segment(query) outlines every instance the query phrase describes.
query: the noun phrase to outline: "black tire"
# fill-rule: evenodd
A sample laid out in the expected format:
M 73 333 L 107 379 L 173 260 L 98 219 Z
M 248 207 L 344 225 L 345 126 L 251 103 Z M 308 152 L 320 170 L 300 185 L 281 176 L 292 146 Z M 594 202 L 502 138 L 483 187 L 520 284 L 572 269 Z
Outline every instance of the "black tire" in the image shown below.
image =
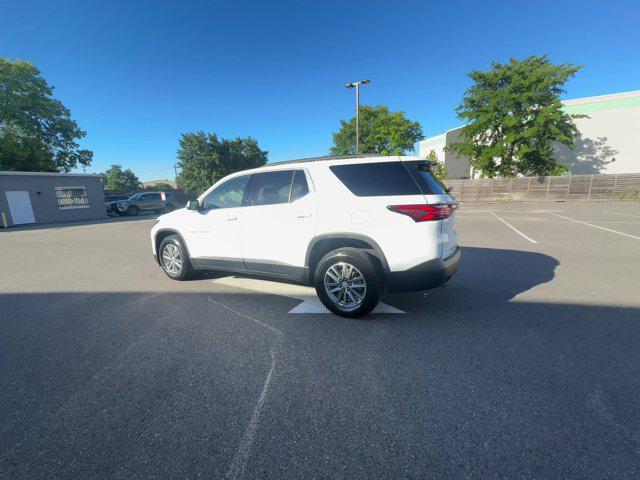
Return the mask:
M 137 216 L 139 213 L 140 212 L 138 207 L 134 206 L 131 206 L 126 209 L 127 216 Z
M 174 280 L 182 281 L 193 277 L 194 271 L 189 259 L 188 254 L 179 236 L 175 235 L 169 235 L 163 239 L 158 249 L 158 259 L 163 270 L 168 277 Z M 179 269 L 175 269 L 171 267 L 164 254 L 168 245 L 170 245 L 177 249 L 179 252 L 181 264 Z
M 371 312 L 378 304 L 382 290 L 382 278 L 370 254 L 360 249 L 348 247 L 343 247 L 327 253 L 319 262 L 314 273 L 314 285 L 319 298 L 326 307 L 335 314 L 350 318 L 358 318 Z M 336 296 L 330 294 L 325 286 L 325 277 L 328 271 L 333 267 L 332 273 L 345 274 L 345 264 L 352 266 L 346 270 L 350 278 L 342 277 L 336 283 L 344 293 L 342 304 L 339 296 L 336 302 Z M 354 286 L 362 284 L 348 281 L 359 277 L 355 274 L 359 272 L 364 279 L 365 288 Z M 349 299 L 355 299 L 358 292 L 363 293 L 360 303 Z M 347 297 L 347 290 L 351 296 Z

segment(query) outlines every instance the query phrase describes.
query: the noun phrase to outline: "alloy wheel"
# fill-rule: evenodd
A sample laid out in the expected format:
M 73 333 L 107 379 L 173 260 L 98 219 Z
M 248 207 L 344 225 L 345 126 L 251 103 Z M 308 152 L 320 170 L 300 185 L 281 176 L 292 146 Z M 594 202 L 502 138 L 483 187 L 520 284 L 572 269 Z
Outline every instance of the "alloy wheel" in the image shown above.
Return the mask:
M 183 260 L 179 248 L 175 245 L 171 243 L 167 243 L 164 248 L 162 253 L 163 263 L 165 269 L 169 274 L 174 276 L 179 274 L 181 270 Z
M 365 278 L 359 270 L 351 264 L 344 262 L 340 262 L 333 265 L 326 270 L 324 277 L 324 287 L 327 294 L 331 301 L 342 310 L 347 311 L 351 311 L 357 309 L 362 303 L 366 295 L 367 287 Z

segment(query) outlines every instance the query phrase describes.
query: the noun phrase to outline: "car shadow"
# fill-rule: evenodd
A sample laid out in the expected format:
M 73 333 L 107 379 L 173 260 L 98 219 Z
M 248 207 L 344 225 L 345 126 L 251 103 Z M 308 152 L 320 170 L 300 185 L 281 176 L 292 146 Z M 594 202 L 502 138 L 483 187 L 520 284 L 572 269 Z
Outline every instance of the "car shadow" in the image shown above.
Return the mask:
M 548 255 L 534 252 L 515 250 L 471 247 L 461 247 L 462 253 L 459 269 L 444 287 L 421 293 L 411 292 L 400 294 L 388 294 L 383 299 L 399 308 L 412 310 L 425 307 L 427 303 L 446 304 L 450 301 L 457 303 L 471 304 L 480 309 L 484 305 L 494 305 L 506 302 L 520 294 L 542 284 L 550 282 L 555 277 L 555 269 L 559 264 L 558 260 Z M 449 294 L 454 295 L 449 299 Z

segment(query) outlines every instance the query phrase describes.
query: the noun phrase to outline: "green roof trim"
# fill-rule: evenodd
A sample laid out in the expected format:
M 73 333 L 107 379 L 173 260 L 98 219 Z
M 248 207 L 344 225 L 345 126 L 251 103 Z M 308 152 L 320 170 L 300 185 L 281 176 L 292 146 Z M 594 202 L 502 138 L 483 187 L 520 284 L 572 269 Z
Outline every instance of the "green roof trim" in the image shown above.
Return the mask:
M 565 105 L 563 107 L 564 112 L 571 114 L 585 114 L 591 112 L 610 110 L 633 107 L 640 107 L 640 96 L 630 98 L 620 99 L 602 100 L 579 104 Z

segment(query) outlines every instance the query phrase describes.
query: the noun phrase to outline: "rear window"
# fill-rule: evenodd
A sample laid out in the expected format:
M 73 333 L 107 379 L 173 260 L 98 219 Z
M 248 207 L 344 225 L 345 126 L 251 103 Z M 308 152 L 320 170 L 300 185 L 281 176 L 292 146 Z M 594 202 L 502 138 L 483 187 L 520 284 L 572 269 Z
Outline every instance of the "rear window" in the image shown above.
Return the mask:
M 416 195 L 422 194 L 416 182 L 402 163 L 398 162 L 363 163 L 356 164 L 331 166 L 330 169 L 351 192 L 357 196 L 383 196 Z
M 424 193 L 426 195 L 446 195 L 445 185 L 431 172 L 428 162 L 412 161 L 410 162 L 404 162 L 404 164 L 416 181 L 420 188 Z

